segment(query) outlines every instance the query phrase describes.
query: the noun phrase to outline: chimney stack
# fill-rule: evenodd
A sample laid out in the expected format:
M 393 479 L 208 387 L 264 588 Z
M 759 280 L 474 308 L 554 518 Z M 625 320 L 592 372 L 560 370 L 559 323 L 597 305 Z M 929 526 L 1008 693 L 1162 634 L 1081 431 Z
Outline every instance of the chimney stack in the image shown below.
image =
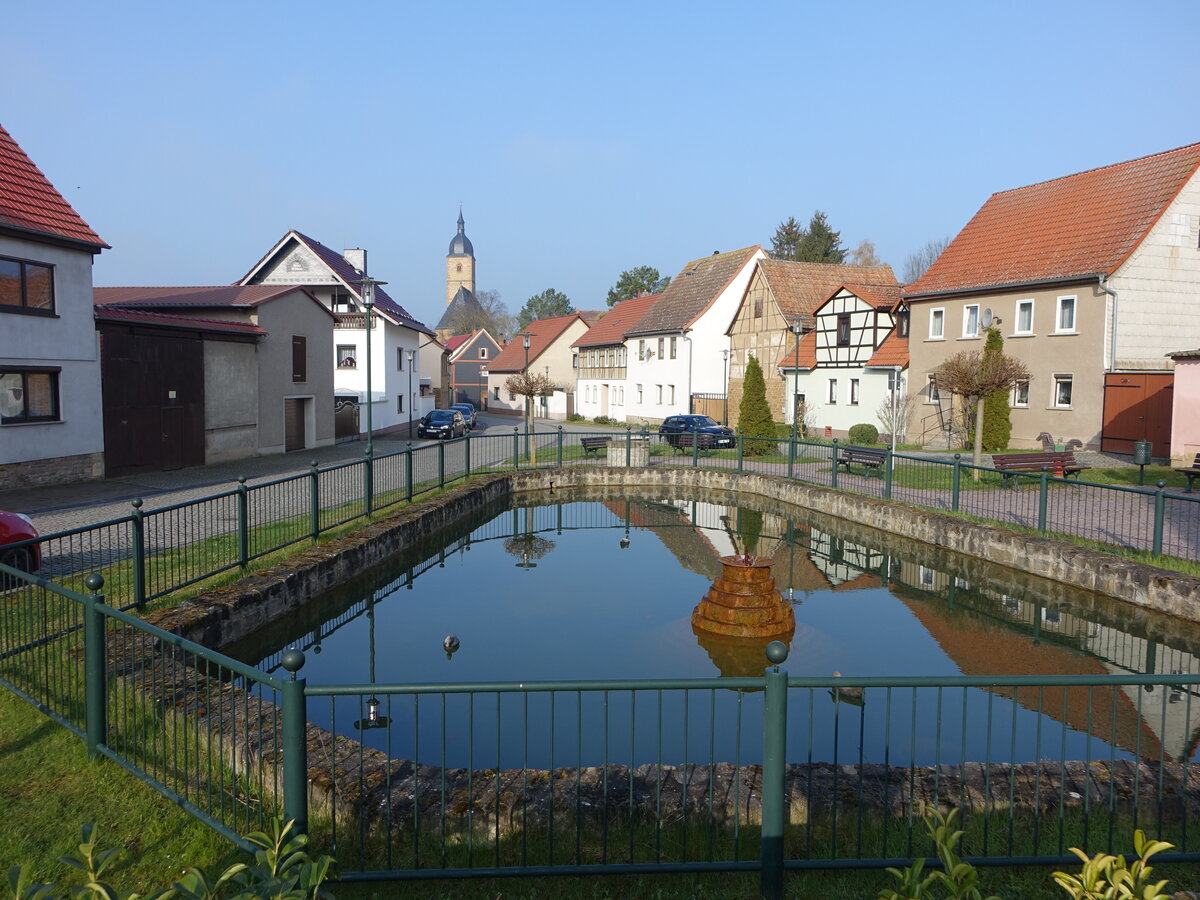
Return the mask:
M 343 257 L 361 274 L 366 274 L 367 250 L 356 248 L 344 250 Z

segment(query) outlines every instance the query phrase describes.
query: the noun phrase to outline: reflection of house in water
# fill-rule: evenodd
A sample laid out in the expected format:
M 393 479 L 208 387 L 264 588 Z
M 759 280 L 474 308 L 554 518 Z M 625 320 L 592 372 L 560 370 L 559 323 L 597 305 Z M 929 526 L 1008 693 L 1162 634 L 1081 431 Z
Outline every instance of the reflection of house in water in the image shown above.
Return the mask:
M 880 575 L 887 560 L 886 554 L 812 528 L 810 532 L 810 555 L 814 563 L 821 571 L 834 589 L 858 589 L 881 586 Z

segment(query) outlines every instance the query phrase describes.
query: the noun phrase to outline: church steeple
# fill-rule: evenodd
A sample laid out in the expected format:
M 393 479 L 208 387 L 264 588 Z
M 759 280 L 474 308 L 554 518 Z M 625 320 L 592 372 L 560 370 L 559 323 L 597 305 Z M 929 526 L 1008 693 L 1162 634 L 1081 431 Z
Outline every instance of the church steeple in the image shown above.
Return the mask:
M 473 246 L 465 234 L 465 224 L 461 208 L 457 221 L 457 233 L 450 243 L 447 258 L 446 305 L 451 303 L 461 287 L 473 295 L 475 291 L 475 262 Z

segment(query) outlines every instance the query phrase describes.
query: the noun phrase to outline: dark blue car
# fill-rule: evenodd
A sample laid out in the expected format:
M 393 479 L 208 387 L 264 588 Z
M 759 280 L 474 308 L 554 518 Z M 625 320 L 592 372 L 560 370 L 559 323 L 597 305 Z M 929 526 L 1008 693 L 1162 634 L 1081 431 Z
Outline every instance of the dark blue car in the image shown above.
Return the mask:
M 658 432 L 661 438 L 674 447 L 678 445 L 678 435 L 686 433 L 701 434 L 708 434 L 712 436 L 712 448 L 730 448 L 735 446 L 735 440 L 731 429 L 718 423 L 707 415 L 691 415 L 668 416 L 661 425 Z

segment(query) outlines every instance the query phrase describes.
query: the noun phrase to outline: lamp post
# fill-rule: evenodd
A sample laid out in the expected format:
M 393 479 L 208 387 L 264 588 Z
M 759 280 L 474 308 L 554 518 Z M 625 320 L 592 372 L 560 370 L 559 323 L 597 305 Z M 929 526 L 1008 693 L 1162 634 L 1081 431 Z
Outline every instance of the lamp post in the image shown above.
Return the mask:
M 894 367 L 891 403 L 892 416 L 891 431 L 891 451 L 894 456 L 896 449 L 896 430 L 898 426 L 898 416 L 897 407 L 900 384 L 901 372 L 901 367 L 897 365 Z
M 789 473 L 790 473 L 795 453 L 795 449 L 798 433 L 798 412 L 796 402 L 796 389 L 798 381 L 799 347 L 802 331 L 802 320 L 798 317 L 790 324 L 790 329 L 795 336 L 794 364 L 792 368 L 792 389 L 790 397 L 790 403 L 793 420 L 792 436 L 789 451 Z
M 727 348 L 722 350 L 723 362 L 723 392 L 724 396 L 723 403 L 723 419 L 722 424 L 728 427 L 728 361 L 730 350 Z
M 366 710 L 365 718 L 355 721 L 353 726 L 358 730 L 364 732 L 370 730 L 387 728 L 391 720 L 386 716 L 380 715 L 381 702 L 373 693 L 365 702 Z M 369 627 L 369 679 L 371 684 L 375 685 L 375 630 L 374 603 L 373 598 L 369 602 L 367 612 Z
M 530 452 L 530 440 L 529 436 L 530 426 L 530 396 L 528 392 L 524 396 L 524 407 L 525 431 L 526 435 L 525 446 L 526 457 Z M 524 351 L 524 366 L 523 373 L 526 382 L 525 387 L 527 392 L 529 387 L 528 382 L 528 373 L 529 351 L 531 343 L 531 333 L 527 332 L 521 333 Z
M 413 415 L 415 404 L 412 391 L 412 377 L 415 355 L 415 351 L 409 350 L 406 352 L 408 364 L 408 402 L 409 406 L 408 413 L 409 418 L 408 425 L 408 434 L 410 441 L 413 435 Z
M 387 282 L 375 280 L 364 274 L 360 282 L 362 303 L 365 316 L 367 376 L 366 383 L 367 418 L 367 445 L 366 452 L 368 457 L 373 456 L 373 419 L 372 370 L 372 330 L 374 299 L 374 290 L 377 285 L 383 285 Z

